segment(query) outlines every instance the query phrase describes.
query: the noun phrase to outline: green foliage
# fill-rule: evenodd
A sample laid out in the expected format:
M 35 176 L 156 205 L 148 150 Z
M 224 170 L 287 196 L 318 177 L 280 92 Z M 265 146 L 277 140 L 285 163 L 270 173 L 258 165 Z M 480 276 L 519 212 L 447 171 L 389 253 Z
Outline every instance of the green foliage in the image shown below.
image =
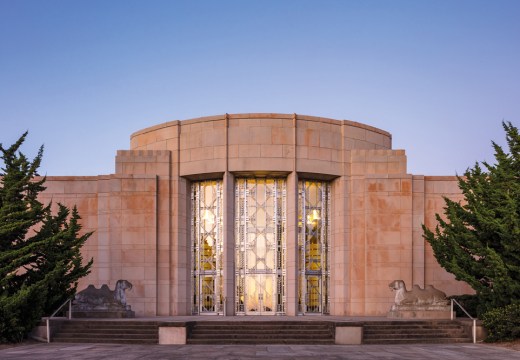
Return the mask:
M 486 341 L 490 342 L 501 341 L 508 341 L 520 338 L 520 303 L 512 304 L 503 307 L 495 308 L 485 313 L 482 318 L 483 324 L 488 333 Z
M 92 232 L 79 235 L 82 226 L 77 222 L 80 218 L 76 207 L 74 206 L 71 214 L 69 209 L 62 204 L 58 204 L 59 209 L 55 217 L 48 211 L 42 221 L 42 225 L 35 238 L 43 240 L 42 246 L 39 250 L 33 267 L 27 270 L 27 275 L 35 280 L 41 280 L 50 272 L 55 271 L 56 281 L 47 282 L 47 296 L 44 307 L 44 313 L 49 315 L 66 300 L 75 294 L 78 280 L 88 274 L 93 262 L 92 258 L 85 266 L 82 266 L 83 259 L 81 253 L 81 248 Z
M 78 222 L 80 217 L 75 206 L 71 212 L 66 206 L 59 204 L 57 214 L 53 216 L 50 204 L 45 206 L 38 201 L 38 194 L 45 189 L 44 184 L 46 178 L 36 179 L 37 173 L 43 153 L 43 146 L 33 161 L 29 161 L 19 150 L 28 133 L 24 133 L 17 142 L 8 148 L 4 148 L 0 143 L 0 155 L 4 165 L 0 173 L 0 342 L 11 341 L 21 341 L 44 315 L 49 315 L 68 298 L 75 293 L 78 280 L 90 272 L 92 260 L 84 265 L 80 250 L 91 233 L 80 235 L 81 226 Z
M 505 152 L 500 146 L 493 142 L 496 164 L 482 163 L 485 170 L 477 163 L 466 171 L 463 177 L 458 177 L 458 184 L 464 197 L 464 201 L 458 202 L 445 198 L 444 218 L 436 214 L 438 224 L 433 232 L 423 225 L 424 237 L 431 245 L 435 256 L 440 265 L 455 276 L 457 280 L 465 281 L 475 290 L 480 300 L 479 315 L 494 308 L 520 301 L 520 136 L 517 128 L 510 123 L 503 123 L 509 152 Z

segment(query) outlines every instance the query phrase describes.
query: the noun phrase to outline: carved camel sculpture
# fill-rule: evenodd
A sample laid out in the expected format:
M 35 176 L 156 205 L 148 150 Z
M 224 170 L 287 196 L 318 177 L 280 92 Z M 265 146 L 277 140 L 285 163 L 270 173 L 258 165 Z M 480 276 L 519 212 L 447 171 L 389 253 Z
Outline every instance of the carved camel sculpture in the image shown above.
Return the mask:
M 78 310 L 109 310 L 126 309 L 126 299 L 125 290 L 132 289 L 132 284 L 126 280 L 118 280 L 114 290 L 110 290 L 106 284 L 102 285 L 100 289 L 97 289 L 94 285 L 90 285 L 85 289 L 76 294 L 73 304 Z
M 435 288 L 431 285 L 428 285 L 423 289 L 416 285 L 413 286 L 412 290 L 408 291 L 403 280 L 394 280 L 389 285 L 390 289 L 396 292 L 395 297 L 395 305 L 413 305 L 426 306 L 430 305 L 439 306 L 445 306 L 449 304 L 449 300 L 447 298 L 445 293 Z

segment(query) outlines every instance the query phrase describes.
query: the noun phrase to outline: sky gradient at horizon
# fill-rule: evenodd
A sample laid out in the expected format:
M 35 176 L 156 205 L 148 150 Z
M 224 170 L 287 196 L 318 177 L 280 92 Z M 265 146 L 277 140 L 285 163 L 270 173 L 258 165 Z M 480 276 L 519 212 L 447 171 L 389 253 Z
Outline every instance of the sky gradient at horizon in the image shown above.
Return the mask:
M 40 173 L 50 175 L 93 175 L 114 173 L 114 158 L 117 150 L 129 149 L 131 133 L 167 121 L 228 113 L 268 112 L 301 114 L 351 120 L 380 128 L 393 134 L 393 149 L 406 149 L 409 173 L 420 175 L 456 175 L 478 161 L 493 161 L 492 139 L 504 145 L 503 119 L 520 126 L 520 1 L 496 0 L 417 1 L 411 0 L 379 1 L 295 1 L 134 1 L 0 0 L 0 144 L 11 145 L 26 129 L 30 132 L 22 151 L 33 157 L 41 143 L 46 146 Z

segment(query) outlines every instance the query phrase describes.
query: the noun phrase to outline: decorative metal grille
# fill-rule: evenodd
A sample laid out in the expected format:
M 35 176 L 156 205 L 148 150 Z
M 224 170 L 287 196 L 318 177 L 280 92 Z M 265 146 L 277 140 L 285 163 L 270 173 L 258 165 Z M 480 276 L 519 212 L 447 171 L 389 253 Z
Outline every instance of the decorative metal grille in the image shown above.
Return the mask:
M 329 264 L 330 252 L 328 240 L 330 236 L 330 184 L 326 182 L 312 181 L 299 181 L 298 222 L 299 281 L 298 298 L 299 312 L 304 313 L 318 313 L 325 314 L 329 313 L 330 304 L 329 293 L 329 284 L 330 268 Z
M 254 178 L 237 178 L 235 185 L 235 249 L 236 259 L 235 268 L 236 284 L 235 305 L 237 314 L 285 314 L 285 267 L 286 183 L 284 179 Z
M 192 257 L 191 261 L 192 267 L 192 314 L 198 314 L 223 313 L 222 275 L 223 271 L 222 262 L 223 243 L 222 228 L 222 181 L 203 181 L 193 183 L 191 188 L 192 218 L 191 228 L 192 232 Z

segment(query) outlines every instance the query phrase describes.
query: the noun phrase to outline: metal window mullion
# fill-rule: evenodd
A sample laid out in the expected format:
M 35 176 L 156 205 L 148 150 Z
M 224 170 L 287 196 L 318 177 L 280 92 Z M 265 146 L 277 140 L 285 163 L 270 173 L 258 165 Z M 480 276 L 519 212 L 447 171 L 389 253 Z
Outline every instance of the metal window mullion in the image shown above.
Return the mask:
M 204 187 L 204 183 L 199 183 L 198 186 L 197 214 L 197 229 L 198 235 L 197 248 L 197 253 L 198 257 L 197 262 L 198 274 L 197 278 L 198 282 L 198 295 L 197 299 L 198 305 L 198 314 L 202 313 L 204 308 L 203 303 L 203 287 L 202 285 L 203 281 L 202 276 L 204 272 L 202 265 L 203 256 L 202 252 L 203 248 L 203 244 L 202 243 L 205 229 L 201 229 L 201 212 L 204 208 L 204 202 L 205 196 Z
M 326 185 L 327 192 L 326 213 L 327 214 L 326 221 L 326 239 L 327 243 L 326 254 L 327 258 L 326 263 L 326 286 L 327 284 L 326 293 L 326 303 L 327 307 L 326 310 L 328 314 L 330 310 L 330 255 L 331 249 L 330 251 L 331 228 L 331 187 L 328 182 Z
M 221 268 L 222 266 L 221 261 L 223 241 L 222 236 L 222 230 L 221 213 L 222 209 L 221 205 L 222 197 L 222 186 L 221 182 L 217 181 L 215 185 L 216 196 L 215 197 L 215 210 L 213 216 L 216 217 L 215 236 L 215 240 L 216 250 L 214 255 L 215 257 L 215 272 L 214 295 L 215 311 L 220 313 L 221 309 L 221 300 L 222 284 L 222 273 Z
M 196 186 L 197 191 L 195 196 L 196 220 L 196 238 L 195 242 L 196 250 L 195 248 L 196 266 L 196 273 L 195 281 L 197 282 L 196 287 L 197 288 L 196 299 L 197 313 L 200 314 L 202 309 L 201 306 L 201 298 L 202 294 L 201 290 L 201 257 L 200 244 L 201 240 L 200 221 L 200 212 L 201 190 L 201 185 L 199 182 Z
M 286 291 L 285 287 L 286 277 L 286 245 L 287 241 L 286 234 L 286 230 L 287 212 L 286 214 L 287 196 L 286 183 L 284 180 L 282 183 L 282 201 L 281 212 L 282 210 L 281 221 L 282 221 L 281 228 L 282 234 L 280 234 L 281 238 L 281 273 L 281 290 L 282 292 L 281 297 L 282 301 L 281 308 L 282 312 L 285 313 L 286 299 Z
M 196 216 L 195 204 L 196 184 L 192 184 L 191 189 L 191 240 L 191 288 L 192 296 L 195 295 L 194 292 L 196 292 L 195 288 L 196 284 L 195 285 L 196 279 L 196 248 L 195 243 L 197 238 L 196 233 Z M 194 314 L 195 310 L 196 300 L 193 304 L 191 297 L 190 298 L 191 312 Z
M 324 280 L 324 276 L 326 276 L 326 269 L 327 265 L 328 257 L 326 253 L 328 247 L 326 243 L 327 239 L 326 235 L 327 223 L 326 208 L 327 204 L 326 199 L 327 194 L 326 183 L 324 182 L 320 182 L 320 193 L 321 197 L 320 212 L 321 216 L 320 223 L 320 266 L 321 272 L 319 277 L 320 287 L 320 303 L 321 313 L 324 309 L 324 302 L 327 297 L 324 294 L 325 287 Z
M 236 179 L 234 192 L 235 210 L 235 228 L 234 230 L 235 234 L 234 249 L 235 267 L 234 271 L 235 281 L 234 292 L 235 296 L 234 300 L 235 306 L 235 311 L 238 312 L 240 311 L 240 276 L 239 271 L 240 261 L 240 257 L 239 253 L 240 249 L 239 243 L 240 215 L 240 199 L 239 195 L 240 193 L 239 189 L 240 185 L 240 180 Z M 238 246 L 236 245 L 238 240 Z M 238 259 L 236 258 L 238 254 Z
M 243 287 L 243 309 L 245 314 L 247 311 L 247 296 L 248 292 L 247 285 L 246 274 L 248 273 L 247 252 L 247 238 L 246 238 L 248 226 L 248 202 L 249 192 L 248 187 L 249 185 L 247 179 L 242 180 L 244 184 L 243 205 L 243 226 L 241 227 L 242 233 L 240 234 L 241 240 L 240 238 L 241 245 L 239 251 L 242 251 L 241 255 L 243 258 L 243 266 L 241 270 L 242 274 L 240 275 L 244 278 Z
M 302 256 L 302 303 L 302 309 L 305 314 L 307 311 L 307 301 L 308 303 L 307 294 L 307 289 L 308 285 L 307 276 L 307 268 L 306 259 L 308 251 L 307 240 L 307 189 L 306 182 L 302 180 Z
M 278 242 L 280 234 L 279 235 L 278 224 L 279 219 L 278 212 L 278 180 L 275 179 L 273 186 L 273 213 L 272 224 L 274 232 L 274 249 L 270 249 L 274 251 L 274 267 L 272 276 L 272 282 L 274 286 L 273 292 L 274 302 L 273 311 L 278 312 L 281 305 L 278 301 L 278 294 L 281 289 L 279 289 L 278 272 L 279 274 L 278 264 L 279 256 L 280 256 L 278 248 Z M 267 189 L 267 185 L 266 183 L 265 189 Z M 280 247 L 281 245 L 281 237 L 280 239 Z

